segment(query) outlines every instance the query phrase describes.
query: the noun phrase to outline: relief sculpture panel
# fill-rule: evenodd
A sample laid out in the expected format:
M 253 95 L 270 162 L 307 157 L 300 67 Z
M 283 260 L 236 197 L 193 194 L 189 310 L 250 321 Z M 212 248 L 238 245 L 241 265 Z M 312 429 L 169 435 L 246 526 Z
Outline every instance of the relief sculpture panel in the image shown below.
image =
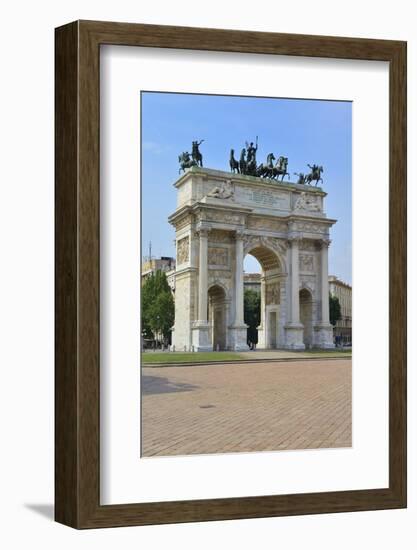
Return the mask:
M 299 259 L 299 265 L 300 271 L 305 272 L 313 272 L 314 270 L 314 256 L 310 254 L 300 254 Z
M 228 266 L 228 249 L 221 247 L 215 247 L 209 246 L 208 251 L 208 264 L 218 266 Z
M 278 305 L 280 302 L 280 285 L 277 281 L 276 283 L 271 283 L 266 285 L 265 295 L 266 305 Z
M 189 258 L 189 237 L 187 236 L 177 241 L 177 264 L 179 265 L 188 262 Z

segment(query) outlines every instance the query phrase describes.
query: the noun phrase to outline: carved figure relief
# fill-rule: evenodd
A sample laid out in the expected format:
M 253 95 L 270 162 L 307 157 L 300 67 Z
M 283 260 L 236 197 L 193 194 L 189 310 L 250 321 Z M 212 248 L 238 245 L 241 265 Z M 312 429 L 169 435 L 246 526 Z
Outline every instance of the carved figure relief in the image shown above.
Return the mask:
M 229 199 L 233 200 L 234 194 L 234 188 L 233 184 L 231 180 L 227 180 L 226 182 L 222 183 L 218 186 L 216 186 L 206 195 L 209 197 L 221 199 Z
M 265 296 L 266 305 L 278 305 L 280 302 L 280 286 L 279 282 L 275 282 L 277 283 L 271 283 L 266 285 Z
M 208 251 L 208 264 L 218 266 L 228 266 L 228 252 L 227 248 L 213 247 L 209 246 Z
M 302 192 L 295 202 L 294 206 L 294 210 L 303 210 L 315 212 L 321 212 L 320 200 L 318 197 L 310 196 L 307 192 Z
M 299 263 L 300 271 L 307 272 L 313 272 L 314 270 L 314 256 L 310 254 L 300 254 L 299 259 Z
M 177 241 L 177 264 L 179 265 L 188 262 L 189 258 L 189 237 L 187 236 Z

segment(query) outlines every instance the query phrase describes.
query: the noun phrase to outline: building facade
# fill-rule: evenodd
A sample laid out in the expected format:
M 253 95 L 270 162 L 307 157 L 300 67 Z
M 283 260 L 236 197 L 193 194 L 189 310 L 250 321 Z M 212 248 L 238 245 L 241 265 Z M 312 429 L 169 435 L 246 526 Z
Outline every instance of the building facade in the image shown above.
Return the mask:
M 352 286 L 342 281 L 335 276 L 331 275 L 329 278 L 329 290 L 332 296 L 338 297 L 341 309 L 341 319 L 337 321 L 334 330 L 334 336 L 346 345 L 352 345 Z
M 159 270 L 165 272 L 167 275 L 171 272 L 175 272 L 175 268 L 176 264 L 175 258 L 162 256 L 161 258 L 153 258 L 142 261 L 141 272 L 141 280 L 143 284 L 147 277 Z
M 177 208 L 169 219 L 176 232 L 175 317 L 172 341 L 176 349 L 203 351 L 218 349 L 242 350 L 247 349 L 244 319 L 244 284 L 243 261 L 246 254 L 255 256 L 262 267 L 261 282 L 261 322 L 258 328 L 258 348 L 275 348 L 302 349 L 313 347 L 333 348 L 333 331 L 329 320 L 328 252 L 330 227 L 337 221 L 326 217 L 323 203 L 326 193 L 317 187 L 272 181 L 250 176 L 194 167 L 185 172 L 174 184 L 177 190 Z
M 261 273 L 244 273 L 244 290 L 252 290 L 258 293 L 262 292 L 261 291 Z

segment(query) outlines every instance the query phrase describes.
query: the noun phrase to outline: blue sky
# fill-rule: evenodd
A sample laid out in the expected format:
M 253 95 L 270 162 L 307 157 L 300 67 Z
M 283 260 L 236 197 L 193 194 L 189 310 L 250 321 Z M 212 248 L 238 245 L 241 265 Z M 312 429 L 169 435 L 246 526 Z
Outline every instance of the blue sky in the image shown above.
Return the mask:
M 332 243 L 329 252 L 329 272 L 351 284 L 351 251 L 352 195 L 351 191 L 352 155 L 352 103 L 316 100 L 222 96 L 148 92 L 141 93 L 142 170 L 142 255 L 147 255 L 150 240 L 153 256 L 175 256 L 174 239 L 174 230 L 166 220 L 176 207 L 176 190 L 172 185 L 178 177 L 178 154 L 185 150 L 191 151 L 191 141 L 205 139 L 200 149 L 205 167 L 229 171 L 229 149 L 234 148 L 236 157 L 246 141 L 254 141 L 258 135 L 257 162 L 265 162 L 268 152 L 288 157 L 291 182 L 296 180 L 293 172 L 308 172 L 307 163 L 323 165 L 324 169 L 322 187 L 328 194 L 325 200 L 325 209 L 328 217 L 339 220 L 331 230 Z M 254 258 L 247 256 L 245 260 L 245 271 L 259 271 L 259 265 Z

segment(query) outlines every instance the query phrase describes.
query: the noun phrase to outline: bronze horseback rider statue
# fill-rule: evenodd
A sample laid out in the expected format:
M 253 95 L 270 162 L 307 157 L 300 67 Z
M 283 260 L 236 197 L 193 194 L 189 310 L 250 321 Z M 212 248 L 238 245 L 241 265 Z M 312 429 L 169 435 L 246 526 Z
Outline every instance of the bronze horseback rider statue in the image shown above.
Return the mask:
M 183 152 L 178 156 L 178 160 L 180 164 L 179 174 L 180 172 L 185 170 L 194 166 L 198 166 L 203 167 L 203 158 L 201 153 L 199 147 L 204 140 L 200 141 L 192 141 L 192 151 L 191 156 L 188 151 Z
M 311 185 L 311 182 L 314 181 L 316 182 L 315 186 L 317 186 L 319 181 L 323 182 L 321 175 L 324 171 L 323 167 L 315 164 L 312 165 L 308 164 L 307 165 L 311 170 L 311 172 L 305 176 L 305 183 Z
M 298 173 L 294 172 L 294 175 L 298 176 L 298 179 L 296 183 L 300 185 L 304 185 L 306 182 L 306 176 L 302 173 Z
M 197 165 L 196 161 L 192 160 L 189 152 L 185 151 L 178 156 L 178 160 L 180 164 L 179 174 L 182 171 L 186 172 L 184 171 L 188 168 L 190 168 Z
M 203 158 L 201 152 L 200 153 L 199 146 L 205 141 L 203 140 L 199 141 L 195 140 L 197 141 L 192 141 L 192 153 L 191 153 L 193 161 L 195 161 L 197 166 L 203 167 Z

